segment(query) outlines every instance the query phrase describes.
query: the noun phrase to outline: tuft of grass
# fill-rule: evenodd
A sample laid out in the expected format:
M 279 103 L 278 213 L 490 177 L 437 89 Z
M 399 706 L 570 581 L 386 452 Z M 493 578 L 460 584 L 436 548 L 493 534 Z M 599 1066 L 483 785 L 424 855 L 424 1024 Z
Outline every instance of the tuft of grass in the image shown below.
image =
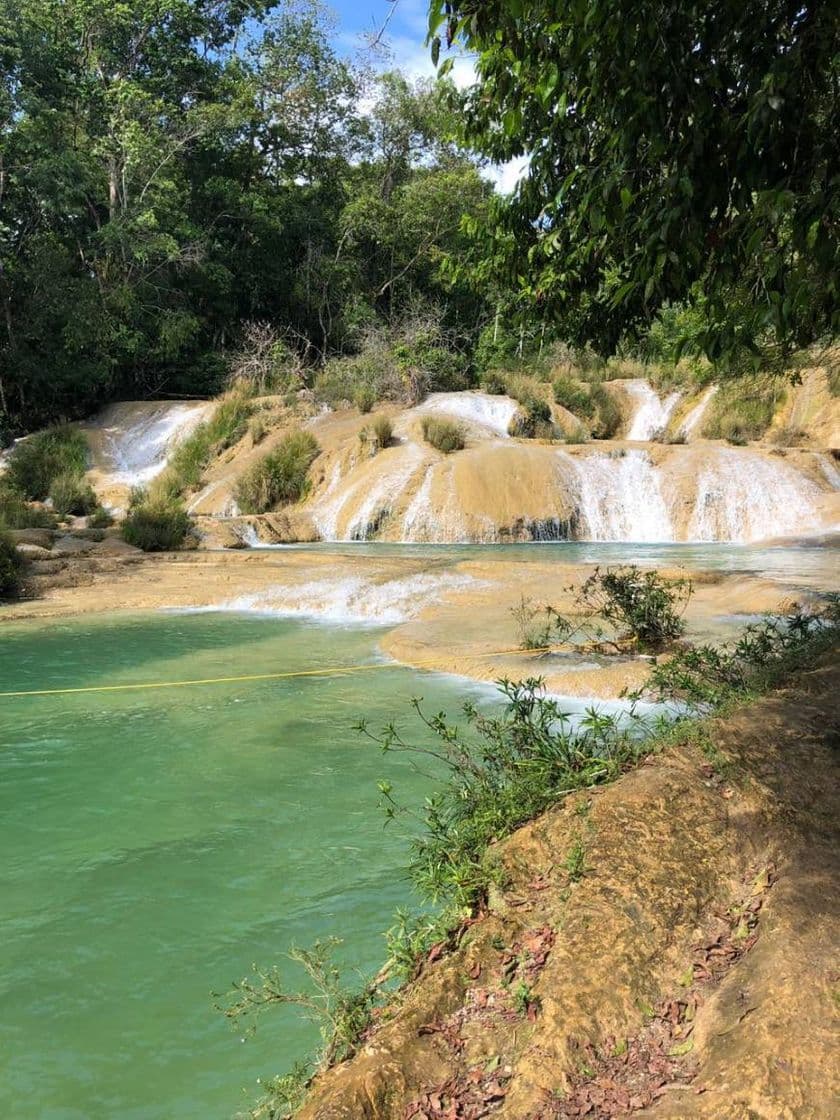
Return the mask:
M 7 599 L 15 597 L 20 591 L 23 560 L 12 539 L 5 531 L 0 530 L 0 599 Z
M 56 523 L 55 515 L 50 511 L 41 507 L 32 506 L 24 499 L 20 493 L 0 483 L 0 525 L 10 529 L 39 528 L 54 528 Z
M 312 434 L 301 429 L 288 433 L 275 449 L 252 466 L 238 481 L 235 492 L 236 500 L 244 513 L 253 514 L 263 513 L 279 505 L 297 502 L 305 495 L 308 487 L 308 469 L 321 450 Z
M 582 839 L 578 835 L 567 853 L 563 865 L 571 882 L 579 882 L 586 872 L 586 852 Z
M 498 370 L 489 370 L 482 374 L 480 381 L 480 387 L 483 392 L 492 395 L 507 395 L 507 383 L 504 374 Z
M 772 432 L 769 437 L 769 442 L 778 447 L 786 448 L 800 446 L 804 443 L 808 443 L 808 436 L 806 432 L 800 429 L 787 425 Z
M 173 551 L 181 548 L 189 532 L 191 523 L 183 505 L 174 501 L 165 501 L 159 498 L 146 497 L 130 509 L 122 527 L 123 538 L 128 543 L 145 551 Z
M 370 413 L 376 402 L 376 392 L 372 385 L 366 384 L 360 384 L 355 389 L 353 395 L 353 403 L 360 413 L 365 414 Z
M 49 495 L 56 513 L 62 518 L 70 515 L 85 516 L 91 513 L 97 506 L 97 499 L 92 487 L 79 476 L 68 471 L 54 478 L 50 487 Z
M 251 400 L 242 389 L 235 389 L 224 395 L 219 401 L 211 418 L 200 424 L 175 450 L 165 471 L 151 484 L 150 495 L 164 503 L 175 501 L 186 491 L 197 488 L 201 482 L 204 471 L 216 455 L 235 444 L 245 435 L 254 406 Z
M 722 385 L 710 403 L 703 426 L 702 435 L 711 439 L 723 439 L 740 446 L 751 440 L 759 440 L 764 436 L 772 421 L 774 413 L 785 399 L 784 379 L 768 375 L 745 375 L 735 380 Z
M 106 508 L 101 505 L 97 505 L 89 514 L 87 523 L 89 528 L 100 529 L 107 528 L 114 524 L 114 519 L 112 515 Z
M 8 487 L 19 492 L 24 499 L 43 501 L 48 497 L 53 482 L 60 476 L 68 475 L 78 478 L 82 476 L 87 466 L 88 444 L 83 434 L 77 429 L 70 426 L 57 426 L 35 434 L 19 442 L 11 453 L 4 481 Z
M 433 447 L 445 454 L 463 449 L 465 445 L 463 431 L 459 425 L 447 419 L 434 416 L 424 416 L 422 422 L 422 431 L 424 439 Z
M 268 429 L 264 419 L 261 415 L 255 415 L 250 421 L 248 425 L 248 431 L 254 446 L 258 445 L 267 435 Z

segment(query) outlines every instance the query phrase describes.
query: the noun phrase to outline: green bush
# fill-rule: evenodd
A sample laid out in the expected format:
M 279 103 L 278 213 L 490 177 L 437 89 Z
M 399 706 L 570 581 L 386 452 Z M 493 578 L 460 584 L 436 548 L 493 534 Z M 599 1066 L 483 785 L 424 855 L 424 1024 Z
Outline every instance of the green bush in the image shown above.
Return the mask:
M 737 445 L 742 445 L 748 441 L 762 439 L 770 425 L 777 407 L 783 402 L 785 393 L 784 379 L 768 375 L 746 375 L 721 386 L 709 404 L 702 432 L 706 438 L 727 440 Z
M 520 400 L 520 408 L 512 420 L 509 429 L 510 434 L 522 438 L 552 438 L 553 434 L 552 415 L 550 405 L 542 398 L 535 396 L 523 396 Z
M 39 528 L 54 528 L 56 523 L 55 515 L 50 511 L 41 507 L 36 507 L 27 503 L 20 493 L 4 485 L 0 482 L 0 525 L 10 529 Z
M 52 482 L 49 493 L 55 512 L 61 517 L 72 515 L 84 516 L 90 513 L 97 507 L 97 498 L 91 486 L 80 477 L 71 473 L 64 473 L 55 478 Z
M 480 381 L 480 388 L 486 393 L 492 395 L 507 395 L 507 383 L 504 374 L 497 370 L 490 370 L 482 374 Z
M 369 413 L 376 403 L 376 394 L 374 388 L 368 384 L 361 384 L 355 388 L 353 396 L 353 403 L 360 413 L 365 414 Z
M 236 500 L 244 513 L 257 514 L 273 509 L 278 505 L 296 502 L 305 495 L 308 485 L 308 469 L 321 450 L 315 439 L 308 431 L 298 430 L 287 434 L 276 448 L 252 466 L 238 481 L 235 493 Z
M 200 424 L 175 450 L 165 471 L 152 484 L 150 492 L 155 498 L 165 503 L 176 501 L 186 490 L 195 488 L 200 484 L 204 471 L 215 455 L 237 443 L 245 434 L 248 429 L 248 422 L 253 412 L 253 403 L 242 390 L 234 390 L 227 393 L 220 399 L 210 419 Z
M 620 407 L 611 393 L 600 384 L 593 384 L 590 391 L 590 398 L 593 409 L 591 417 L 591 427 L 592 435 L 597 439 L 610 439 L 614 437 L 622 422 L 622 415 Z
M 35 434 L 19 442 L 11 453 L 5 481 L 9 487 L 20 492 L 24 498 L 41 501 L 47 499 L 53 481 L 61 475 L 81 476 L 87 467 L 88 445 L 84 436 L 78 429 L 68 426 L 59 426 Z
M 12 539 L 6 532 L 0 530 L 0 599 L 11 598 L 18 594 L 20 589 L 23 560 Z
M 110 527 L 114 521 L 112 514 L 102 505 L 97 505 L 93 510 L 88 517 L 88 528 L 101 529 Z
M 424 416 L 422 422 L 422 430 L 424 439 L 432 446 L 446 454 L 463 449 L 465 442 L 463 432 L 459 425 L 449 420 L 433 416 Z
M 557 403 L 579 417 L 590 418 L 593 412 L 593 406 L 592 397 L 588 387 L 573 379 L 565 376 L 560 376 L 554 380 L 553 385 L 554 398 Z
M 190 529 L 191 521 L 186 511 L 180 503 L 148 498 L 131 507 L 122 527 L 122 534 L 126 542 L 145 551 L 171 551 L 179 549 L 183 544 Z

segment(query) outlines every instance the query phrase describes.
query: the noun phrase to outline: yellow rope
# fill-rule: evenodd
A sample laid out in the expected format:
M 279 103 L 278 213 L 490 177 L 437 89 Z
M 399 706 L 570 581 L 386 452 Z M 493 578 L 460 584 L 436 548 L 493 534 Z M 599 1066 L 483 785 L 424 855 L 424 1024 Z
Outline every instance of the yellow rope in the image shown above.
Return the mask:
M 404 667 L 408 668 L 441 667 L 438 659 L 428 659 L 404 665 L 396 662 L 381 662 L 272 673 L 172 681 L 151 682 L 60 688 L 5 691 L 0 692 L 0 698 L 13 698 L 123 691 L 134 691 L 204 685 L 302 678 L 320 676 L 333 676 Z M 469 655 L 474 659 L 516 655 L 537 655 L 551 652 L 553 647 L 542 647 L 528 650 L 510 649 Z

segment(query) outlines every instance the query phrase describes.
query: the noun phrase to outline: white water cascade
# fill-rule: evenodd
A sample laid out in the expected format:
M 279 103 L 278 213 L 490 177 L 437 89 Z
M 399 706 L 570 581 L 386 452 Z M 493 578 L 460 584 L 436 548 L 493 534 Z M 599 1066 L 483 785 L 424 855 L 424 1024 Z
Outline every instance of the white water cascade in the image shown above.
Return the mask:
M 323 540 L 349 540 L 364 541 L 370 538 L 384 519 L 388 517 L 410 481 L 426 458 L 422 449 L 412 444 L 382 453 L 368 463 L 368 467 L 354 483 L 336 489 L 330 484 L 327 495 L 313 506 L 313 520 Z M 347 510 L 354 511 L 345 517 Z
M 719 447 L 714 449 L 697 478 L 694 508 L 687 530 L 687 539 L 699 541 L 731 541 L 744 543 L 814 531 L 819 527 L 817 505 L 822 493 L 819 487 L 803 474 L 783 462 L 770 460 L 752 451 Z
M 692 440 L 697 434 L 709 404 L 718 389 L 718 385 L 712 385 L 707 388 L 698 402 L 687 414 L 680 427 L 680 434 L 688 441 Z
M 506 396 L 496 396 L 474 391 L 452 393 L 432 393 L 416 411 L 420 413 L 435 413 L 466 422 L 491 432 L 498 436 L 507 437 L 510 424 L 518 409 L 517 402 Z
M 630 450 L 618 455 L 601 453 L 572 457 L 562 453 L 564 459 L 571 460 L 577 477 L 580 538 L 596 541 L 668 542 L 676 540 L 675 529 L 662 493 L 660 475 L 644 450 Z
M 634 415 L 625 438 L 630 441 L 648 441 L 667 428 L 671 416 L 681 397 L 679 392 L 672 393 L 663 401 L 645 379 L 631 379 L 623 382 L 625 389 L 636 402 Z
M 144 486 L 163 470 L 174 447 L 189 435 L 207 415 L 212 406 L 205 403 L 179 402 L 133 402 L 110 406 L 96 424 L 102 435 L 100 449 L 101 467 L 111 483 L 132 486 Z

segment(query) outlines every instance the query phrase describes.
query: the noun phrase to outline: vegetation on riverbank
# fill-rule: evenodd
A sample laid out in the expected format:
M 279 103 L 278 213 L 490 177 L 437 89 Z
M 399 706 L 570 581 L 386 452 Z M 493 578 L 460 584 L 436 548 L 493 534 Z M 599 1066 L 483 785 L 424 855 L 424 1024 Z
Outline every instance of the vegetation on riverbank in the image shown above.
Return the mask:
M 384 750 L 405 753 L 417 767 L 443 777 L 443 785 L 419 808 L 402 805 L 390 783 L 379 786 L 386 820 L 408 824 L 412 838 L 409 873 L 423 904 L 418 913 L 400 912 L 388 935 L 389 963 L 359 990 L 344 990 L 328 957 L 329 946 L 319 945 L 302 963 L 323 993 L 327 973 L 330 993 L 322 1002 L 325 1047 L 314 1068 L 301 1066 L 267 1084 L 267 1094 L 252 1115 L 286 1117 L 302 1105 L 312 1070 L 323 1071 L 335 1059 L 353 1054 L 378 1004 L 395 998 L 388 981 L 410 979 L 424 960 L 436 959 L 457 943 L 474 915 L 485 907 L 490 893 L 504 887 L 504 871 L 493 855 L 499 841 L 574 792 L 616 779 L 642 757 L 681 742 L 700 741 L 713 766 L 721 762 L 706 734 L 704 720 L 784 682 L 791 673 L 811 664 L 836 643 L 840 625 L 840 598 L 831 595 L 816 609 L 792 608 L 786 616 L 748 625 L 733 644 L 682 649 L 653 667 L 648 687 L 629 699 L 681 704 L 678 714 L 643 716 L 636 706 L 624 718 L 590 709 L 576 727 L 555 700 L 545 694 L 539 679 L 500 683 L 505 706 L 500 716 L 487 717 L 467 703 L 463 725 L 451 722 L 445 714 L 427 715 L 418 700 L 412 706 L 431 735 L 431 745 L 417 745 L 397 723 L 372 732 L 363 721 L 358 727 Z M 235 1019 L 277 1004 L 300 1003 L 312 1011 L 310 997 L 287 990 L 277 969 L 238 984 L 227 1009 Z M 571 882 L 585 872 L 586 850 L 580 844 L 567 854 L 567 873 Z M 350 1023 L 357 1033 L 347 1037 Z

